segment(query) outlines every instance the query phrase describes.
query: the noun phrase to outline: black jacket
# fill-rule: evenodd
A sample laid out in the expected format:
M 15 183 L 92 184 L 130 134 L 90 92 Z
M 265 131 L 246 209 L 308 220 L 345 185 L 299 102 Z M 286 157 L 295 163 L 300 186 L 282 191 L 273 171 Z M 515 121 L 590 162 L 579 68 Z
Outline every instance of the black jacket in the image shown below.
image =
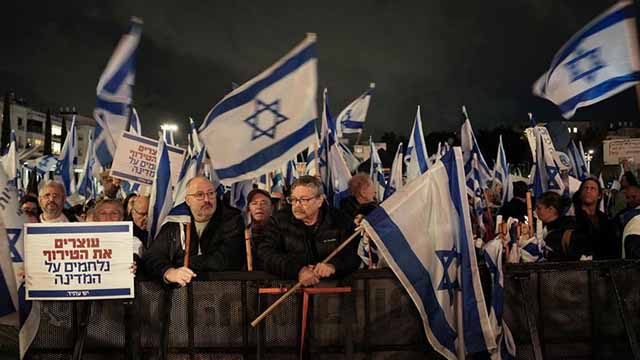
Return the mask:
M 583 254 L 590 255 L 591 251 L 590 245 L 585 248 L 584 244 L 574 238 L 573 233 L 575 229 L 575 218 L 570 216 L 562 216 L 546 225 L 547 233 L 544 240 L 546 245 L 549 249 L 546 255 L 547 260 L 552 261 L 575 261 L 579 260 Z
M 320 210 L 318 222 L 312 226 L 307 226 L 301 221 L 296 219 L 290 209 L 280 210 L 271 217 L 264 231 L 264 239 L 258 245 L 258 252 L 263 264 L 263 269 L 272 274 L 288 279 L 297 279 L 298 273 L 303 266 L 317 264 L 325 258 L 346 239 L 352 234 L 354 226 L 350 218 L 341 212 L 324 204 Z M 336 267 L 335 277 L 341 277 L 347 275 L 356 270 L 360 264 L 360 259 L 357 255 L 357 241 L 354 240 L 329 262 Z
M 519 199 L 514 197 L 514 198 L 502 206 L 502 207 L 498 213 L 498 215 L 502 215 L 505 222 L 507 221 L 509 217 L 513 218 L 517 218 L 519 221 L 524 222 L 527 215 L 527 208 L 526 203 Z
M 585 249 L 585 255 L 593 255 L 593 260 L 614 259 L 621 259 L 621 244 L 618 238 L 618 231 L 613 221 L 608 218 L 605 214 L 597 210 L 594 218 L 595 222 L 590 219 L 584 210 L 575 206 L 576 220 L 576 224 L 574 234 L 574 239 L 582 243 Z M 589 249 L 591 253 L 586 253 Z
M 190 262 L 189 268 L 195 271 L 212 271 L 241 270 L 245 262 L 244 223 L 239 211 L 225 206 L 219 201 L 217 208 L 202 234 L 202 238 L 198 236 L 193 218 L 191 223 Z M 181 245 L 179 223 L 166 223 L 150 246 L 144 253 L 142 258 L 146 271 L 151 275 L 162 278 L 165 272 L 172 267 L 177 268 L 183 266 L 184 252 Z M 199 246 L 203 255 L 198 255 Z

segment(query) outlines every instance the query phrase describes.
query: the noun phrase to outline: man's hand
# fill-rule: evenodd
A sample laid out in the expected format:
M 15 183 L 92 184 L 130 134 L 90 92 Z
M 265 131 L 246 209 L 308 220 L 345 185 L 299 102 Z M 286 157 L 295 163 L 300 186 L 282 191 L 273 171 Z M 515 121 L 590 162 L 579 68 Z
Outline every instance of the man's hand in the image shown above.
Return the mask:
M 335 268 L 336 267 L 331 264 L 320 263 L 316 264 L 313 270 L 314 274 L 319 278 L 325 278 L 330 276 L 334 274 L 335 272 Z
M 300 269 L 298 276 L 298 281 L 304 286 L 308 286 L 317 284 L 321 280 L 315 275 L 314 270 L 312 266 L 306 266 Z
M 183 287 L 187 285 L 196 275 L 192 270 L 187 267 L 182 267 L 178 268 L 171 268 L 165 272 L 164 276 L 164 280 L 169 283 L 176 283 Z

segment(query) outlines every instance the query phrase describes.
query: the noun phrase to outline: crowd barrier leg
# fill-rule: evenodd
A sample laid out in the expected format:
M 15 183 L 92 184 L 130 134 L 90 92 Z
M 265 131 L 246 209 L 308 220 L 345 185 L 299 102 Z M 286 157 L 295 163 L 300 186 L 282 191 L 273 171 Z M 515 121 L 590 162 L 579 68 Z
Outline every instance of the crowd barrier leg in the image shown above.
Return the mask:
M 534 360 L 543 360 L 541 345 L 537 326 L 537 322 L 533 314 L 530 309 L 530 304 L 528 291 L 526 287 L 526 281 L 529 277 L 519 277 L 518 280 L 520 287 L 521 292 L 523 299 L 523 308 L 529 329 L 532 347 L 534 355 Z
M 618 271 L 610 269 L 609 273 L 611 278 L 611 282 L 613 286 L 615 296 L 618 310 L 623 322 L 629 343 L 633 357 L 635 360 L 640 360 L 640 349 L 639 351 L 636 335 L 632 325 L 630 322 L 630 318 L 626 309 L 626 301 L 620 295 L 616 279 Z
M 84 351 L 84 346 L 87 334 L 87 329 L 92 312 L 94 303 L 94 301 L 88 301 L 82 303 L 83 310 L 80 316 L 79 326 L 73 352 L 72 360 L 82 360 Z

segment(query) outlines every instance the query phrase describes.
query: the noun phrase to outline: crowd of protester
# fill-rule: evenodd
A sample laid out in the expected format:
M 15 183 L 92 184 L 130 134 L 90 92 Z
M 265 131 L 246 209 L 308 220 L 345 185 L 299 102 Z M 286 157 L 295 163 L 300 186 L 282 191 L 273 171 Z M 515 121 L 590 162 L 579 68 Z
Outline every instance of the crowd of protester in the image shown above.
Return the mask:
M 130 194 L 121 198 L 120 181 L 104 173 L 100 179 L 104 190 L 96 201 L 92 200 L 80 206 L 65 208 L 66 200 L 63 185 L 54 181 L 47 181 L 40 187 L 39 194 L 26 194 L 21 200 L 20 205 L 29 222 L 129 221 L 133 223 L 133 252 L 138 271 L 169 284 L 185 286 L 200 272 L 250 270 L 263 270 L 283 278 L 297 280 L 306 286 L 315 284 L 324 278 L 345 276 L 360 268 L 381 266 L 374 247 L 365 237 L 354 241 L 326 264 L 321 261 L 354 232 L 357 222 L 378 206 L 375 188 L 368 174 L 358 173 L 351 178 L 347 195 L 333 208 L 323 193 L 323 184 L 314 176 L 301 176 L 283 193 L 272 193 L 256 187 L 247 194 L 246 208 L 238 209 L 231 206 L 227 197 L 219 197 L 213 182 L 199 175 L 187 183 L 186 203 L 190 211 L 190 242 L 187 250 L 184 224 L 165 222 L 153 240 L 149 235 L 149 197 L 141 194 Z M 541 194 L 533 203 L 535 217 L 544 225 L 542 235 L 545 260 L 554 261 L 592 260 L 629 258 L 640 258 L 640 188 L 634 175 L 628 171 L 622 178 L 620 191 L 606 193 L 596 178 L 586 178 L 572 197 L 551 192 Z M 527 184 L 520 181 L 513 183 L 513 199 L 499 205 L 500 196 L 486 197 L 495 201 L 485 213 L 485 228 L 477 234 L 486 241 L 494 236 L 492 228 L 498 215 L 505 221 L 510 218 L 527 221 Z M 603 201 L 608 202 L 606 207 L 600 206 Z M 190 262 L 185 263 L 187 253 Z M 363 243 L 367 250 L 362 253 Z

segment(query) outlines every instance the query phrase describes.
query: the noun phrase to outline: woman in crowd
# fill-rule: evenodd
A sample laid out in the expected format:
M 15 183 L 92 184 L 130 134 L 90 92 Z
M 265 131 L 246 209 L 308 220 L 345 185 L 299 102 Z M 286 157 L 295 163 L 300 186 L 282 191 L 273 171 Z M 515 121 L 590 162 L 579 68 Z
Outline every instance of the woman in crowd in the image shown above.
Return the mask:
M 547 248 L 546 258 L 551 261 L 566 261 L 579 260 L 586 250 L 583 244 L 573 238 L 573 233 L 575 226 L 574 218 L 569 216 L 563 216 L 565 208 L 565 201 L 561 196 L 554 192 L 549 191 L 541 195 L 538 199 L 536 205 L 536 214 L 539 220 L 543 222 L 544 226 L 544 238 Z

